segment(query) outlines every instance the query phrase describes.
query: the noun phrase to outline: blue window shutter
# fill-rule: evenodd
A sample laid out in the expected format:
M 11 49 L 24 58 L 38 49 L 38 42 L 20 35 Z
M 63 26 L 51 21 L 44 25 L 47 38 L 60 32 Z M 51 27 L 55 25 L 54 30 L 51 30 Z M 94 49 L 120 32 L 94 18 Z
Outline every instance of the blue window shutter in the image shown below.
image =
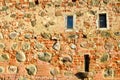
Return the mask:
M 67 27 L 68 29 L 72 29 L 73 27 L 73 16 L 67 16 Z

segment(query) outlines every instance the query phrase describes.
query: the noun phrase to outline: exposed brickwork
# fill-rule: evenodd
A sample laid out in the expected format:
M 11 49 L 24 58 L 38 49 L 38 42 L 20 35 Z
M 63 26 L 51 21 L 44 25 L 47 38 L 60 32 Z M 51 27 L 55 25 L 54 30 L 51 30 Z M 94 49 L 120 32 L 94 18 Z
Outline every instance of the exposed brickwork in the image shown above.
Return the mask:
M 119 70 L 120 64 L 120 0 L 39 0 L 37 5 L 34 0 L 0 0 L 0 80 L 78 80 L 82 75 L 76 76 L 76 72 L 77 73 L 81 72 L 86 79 L 93 80 L 120 80 L 120 68 Z M 107 24 L 109 27 L 109 29 L 103 30 L 98 29 L 98 19 L 99 13 L 107 13 Z M 74 21 L 75 25 L 72 30 L 68 30 L 66 26 L 66 15 L 75 15 L 75 19 Z M 89 55 L 90 60 L 89 63 L 89 73 L 85 72 L 85 59 L 84 55 Z

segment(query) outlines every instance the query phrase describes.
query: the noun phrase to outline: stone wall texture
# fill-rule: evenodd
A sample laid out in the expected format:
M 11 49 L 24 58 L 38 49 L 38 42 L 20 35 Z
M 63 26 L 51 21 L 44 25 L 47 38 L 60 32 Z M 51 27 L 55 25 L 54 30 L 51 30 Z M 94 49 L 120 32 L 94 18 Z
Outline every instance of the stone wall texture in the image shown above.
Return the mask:
M 0 0 L 0 80 L 82 80 L 86 79 L 91 80 L 120 80 L 120 0 Z M 99 13 L 107 13 L 107 21 L 109 28 L 105 30 L 101 30 L 97 27 L 98 17 Z M 69 31 L 66 27 L 66 15 L 75 15 L 76 17 L 74 21 L 75 25 L 73 29 Z M 89 72 L 85 72 L 85 55 L 89 55 Z

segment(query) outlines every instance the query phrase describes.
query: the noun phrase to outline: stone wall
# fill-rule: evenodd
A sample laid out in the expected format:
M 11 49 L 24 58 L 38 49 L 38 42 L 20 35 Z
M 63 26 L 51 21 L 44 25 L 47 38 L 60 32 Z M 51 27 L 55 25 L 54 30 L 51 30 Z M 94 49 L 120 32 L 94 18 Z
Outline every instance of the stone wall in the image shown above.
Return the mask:
M 89 80 L 119 80 L 120 78 L 120 22 L 120 0 L 39 0 L 38 3 L 33 0 L 0 0 L 0 80 L 76 80 L 89 77 Z M 104 30 L 100 30 L 97 26 L 98 18 L 99 13 L 103 13 L 103 12 L 107 13 L 109 29 Z M 66 29 L 65 16 L 68 15 L 74 15 L 76 16 L 74 29 L 70 30 Z M 89 55 L 90 60 L 89 63 L 89 72 L 85 72 L 85 55 Z

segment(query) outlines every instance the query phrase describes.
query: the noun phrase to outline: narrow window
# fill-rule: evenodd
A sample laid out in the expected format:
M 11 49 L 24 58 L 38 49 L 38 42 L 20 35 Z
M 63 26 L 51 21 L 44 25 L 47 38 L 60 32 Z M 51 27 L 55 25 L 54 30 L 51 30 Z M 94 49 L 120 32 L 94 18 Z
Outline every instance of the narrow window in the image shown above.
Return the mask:
M 67 29 L 73 29 L 73 16 L 67 16 Z
M 107 21 L 106 14 L 99 14 L 99 28 L 107 28 Z
M 35 0 L 35 4 L 38 5 L 39 3 L 39 1 L 37 0 Z
M 85 72 L 89 72 L 89 66 L 90 60 L 89 55 L 84 55 L 84 62 L 85 68 Z

